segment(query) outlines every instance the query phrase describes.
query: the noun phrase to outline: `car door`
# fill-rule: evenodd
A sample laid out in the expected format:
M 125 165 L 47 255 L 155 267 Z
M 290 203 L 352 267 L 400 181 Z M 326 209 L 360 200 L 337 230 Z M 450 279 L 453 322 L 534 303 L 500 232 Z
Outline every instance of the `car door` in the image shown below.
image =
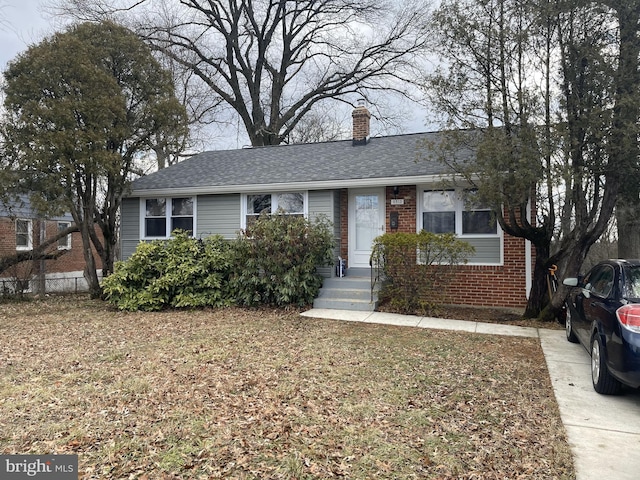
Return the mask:
M 584 323 L 581 327 L 585 346 L 589 343 L 592 330 L 594 324 L 605 328 L 598 328 L 602 333 L 611 331 L 611 322 L 615 320 L 615 303 L 611 298 L 611 294 L 613 290 L 615 277 L 615 269 L 610 265 L 600 265 L 593 273 L 585 287 L 588 293 L 583 300 Z

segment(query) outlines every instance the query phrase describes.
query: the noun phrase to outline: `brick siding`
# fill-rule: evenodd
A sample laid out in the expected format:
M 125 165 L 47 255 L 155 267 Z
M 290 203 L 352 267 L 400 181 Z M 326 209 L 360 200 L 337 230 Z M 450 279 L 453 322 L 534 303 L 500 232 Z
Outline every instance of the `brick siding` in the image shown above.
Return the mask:
M 391 212 L 398 212 L 398 227 L 397 232 L 411 233 L 415 233 L 417 229 L 416 219 L 417 209 L 417 189 L 415 185 L 409 186 L 399 186 L 397 195 L 394 194 L 394 187 L 386 187 L 386 202 L 385 206 L 386 212 L 385 231 L 389 233 L 395 232 L 391 229 L 390 222 Z M 396 199 L 405 201 L 402 205 L 391 205 L 391 199 Z
M 455 278 L 448 290 L 446 301 L 453 304 L 520 308 L 526 306 L 526 272 L 525 239 L 510 236 L 505 233 L 503 240 L 504 262 L 499 266 L 465 265 L 457 267 L 454 271 Z M 386 187 L 386 232 L 392 232 L 390 224 L 390 212 L 398 212 L 398 232 L 416 233 L 417 227 L 416 219 L 417 211 L 417 189 L 415 185 L 398 186 L 398 193 L 394 195 L 394 186 Z M 348 261 L 348 190 L 343 188 L 340 192 L 341 232 L 340 255 Z M 395 198 L 404 200 L 403 205 L 392 205 L 391 200 Z M 533 248 L 531 261 L 535 263 L 535 250 Z M 531 216 L 535 219 L 535 207 Z
M 51 273 L 84 272 L 85 264 L 83 255 L 81 234 L 75 231 L 71 236 L 71 249 L 55 260 L 45 260 L 45 273 Z M 15 220 L 4 217 L 0 219 L 0 256 L 5 257 L 17 254 L 16 244 Z M 40 261 L 28 261 L 20 264 L 0 274 L 2 277 L 12 276 L 24 278 L 39 271 Z M 32 238 L 34 247 L 40 244 L 39 220 L 32 218 Z M 51 238 L 58 232 L 57 221 L 47 220 L 45 226 L 46 238 Z M 51 246 L 49 251 L 54 252 L 57 248 L 57 244 Z M 94 255 L 100 267 L 99 258 L 94 248 Z M 101 238 L 101 231 L 97 228 L 97 233 Z
M 525 306 L 527 301 L 525 293 L 526 286 L 525 249 L 525 239 L 513 237 L 504 234 L 504 261 L 502 266 L 463 265 L 456 268 L 455 279 L 449 287 L 447 302 L 455 304 L 485 306 L 508 307 L 520 308 Z

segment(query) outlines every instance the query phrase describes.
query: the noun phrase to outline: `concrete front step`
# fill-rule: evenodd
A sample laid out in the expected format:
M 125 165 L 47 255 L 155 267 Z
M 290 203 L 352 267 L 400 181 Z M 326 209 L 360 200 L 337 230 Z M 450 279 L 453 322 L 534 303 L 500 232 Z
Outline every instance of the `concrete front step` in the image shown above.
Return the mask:
M 360 300 L 364 300 L 371 301 L 371 293 L 370 288 L 365 289 L 347 288 L 342 288 L 330 287 L 332 288 L 322 287 L 317 298 L 353 299 Z
M 371 282 L 370 278 L 364 277 L 334 277 L 330 278 L 325 278 L 323 282 L 323 288 L 334 289 L 353 289 L 366 290 L 370 291 L 371 287 Z
M 325 278 L 321 289 L 318 296 L 314 301 L 313 308 L 362 311 L 374 311 L 377 305 L 377 293 L 379 289 L 379 284 L 374 289 L 373 302 L 371 296 L 371 286 L 370 271 L 368 270 L 354 275 L 352 271 L 348 271 L 350 274 L 344 277 L 339 277 Z
M 370 302 L 369 299 L 365 300 L 347 299 L 323 298 L 317 298 L 314 300 L 313 307 L 316 308 L 338 310 L 367 311 L 374 311 L 376 306 L 376 302 Z

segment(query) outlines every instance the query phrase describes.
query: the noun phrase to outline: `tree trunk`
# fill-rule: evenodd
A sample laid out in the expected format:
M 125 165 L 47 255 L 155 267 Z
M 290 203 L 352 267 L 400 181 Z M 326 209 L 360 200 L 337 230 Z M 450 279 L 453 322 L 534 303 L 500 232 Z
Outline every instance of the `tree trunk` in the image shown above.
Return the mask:
M 531 292 L 530 291 L 526 308 L 523 317 L 526 318 L 537 318 L 549 302 L 549 297 L 547 289 L 547 284 L 548 264 L 549 254 L 548 250 L 540 252 L 536 248 L 536 259 L 534 267 Z
M 561 275 L 558 279 L 559 283 L 557 292 L 541 312 L 539 316 L 540 319 L 549 321 L 558 318 L 570 289 L 562 284 L 562 278 L 571 277 L 577 277 L 588 252 L 595 240 L 584 242 L 572 249 L 569 254 L 564 264 L 564 268 L 561 268 Z M 593 238 L 599 238 L 599 233 Z
M 80 226 L 80 231 L 82 239 L 83 249 L 83 255 L 85 262 L 85 266 L 84 277 L 87 282 L 88 288 L 91 298 L 101 298 L 102 292 L 97 273 L 96 263 L 91 246 L 92 246 L 92 242 L 90 236 L 89 228 L 93 228 L 91 224 L 90 226 L 87 221 L 83 221 Z
M 640 210 L 638 207 L 640 201 L 630 202 L 621 195 L 616 205 L 616 215 L 618 238 L 618 258 L 640 258 Z
M 640 210 L 638 206 L 640 198 L 640 168 L 639 164 L 640 148 L 638 141 L 638 121 L 640 117 L 640 104 L 637 91 L 640 81 L 640 39 L 639 35 L 640 9 L 640 1 L 612 1 L 611 6 L 616 9 L 619 23 L 620 35 L 620 48 L 618 58 L 616 101 L 614 112 L 615 137 L 614 142 L 614 159 L 623 179 L 620 186 L 620 192 L 616 205 L 616 216 L 618 232 L 618 257 L 623 258 L 640 258 Z

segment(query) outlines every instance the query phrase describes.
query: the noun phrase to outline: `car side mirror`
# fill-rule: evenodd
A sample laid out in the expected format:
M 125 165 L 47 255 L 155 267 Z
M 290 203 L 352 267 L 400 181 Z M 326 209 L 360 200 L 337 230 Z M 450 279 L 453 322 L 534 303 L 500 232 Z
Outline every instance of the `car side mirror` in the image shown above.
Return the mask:
M 565 278 L 562 283 L 567 286 L 573 287 L 577 287 L 578 285 L 578 278 L 574 277 L 568 277 L 570 278 Z

